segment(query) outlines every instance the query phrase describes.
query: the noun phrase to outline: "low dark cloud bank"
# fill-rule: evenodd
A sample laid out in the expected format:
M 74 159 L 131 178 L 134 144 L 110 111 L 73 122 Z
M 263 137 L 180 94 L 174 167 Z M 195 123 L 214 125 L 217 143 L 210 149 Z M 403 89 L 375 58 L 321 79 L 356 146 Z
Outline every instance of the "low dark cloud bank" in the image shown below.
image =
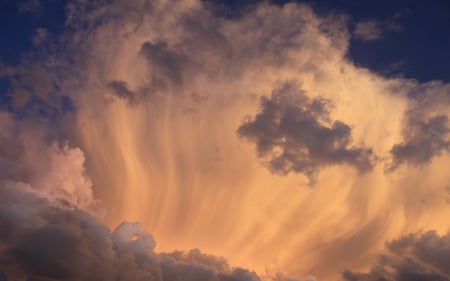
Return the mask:
M 141 225 L 125 221 L 112 232 L 94 217 L 85 211 L 72 206 L 62 206 L 44 197 L 26 184 L 14 182 L 3 182 L 0 187 L 0 268 L 9 280 L 67 280 L 172 280 L 260 281 L 255 273 L 245 269 L 230 267 L 225 259 L 204 254 L 197 250 L 159 254 L 154 252 L 155 242 L 152 236 L 144 231 Z
M 338 164 L 347 164 L 353 166 L 362 173 L 371 169 L 374 156 L 370 148 L 352 146 L 351 129 L 348 125 L 338 120 L 332 121 L 329 116 L 330 101 L 322 98 L 309 98 L 295 82 L 286 82 L 272 92 L 271 97 L 261 97 L 261 112 L 241 125 L 238 130 L 239 135 L 255 143 L 259 156 L 267 160 L 269 168 L 276 173 L 285 174 L 292 172 L 306 174 L 312 182 L 318 170 L 324 166 Z
M 387 244 L 386 254 L 380 256 L 377 262 L 373 265 L 368 273 L 358 273 L 347 270 L 343 272 L 342 277 L 347 281 L 386 281 L 390 280 L 401 281 L 439 281 L 450 280 L 450 238 L 448 235 L 440 236 L 435 231 L 431 231 L 424 233 L 417 233 L 408 235 L 393 241 Z

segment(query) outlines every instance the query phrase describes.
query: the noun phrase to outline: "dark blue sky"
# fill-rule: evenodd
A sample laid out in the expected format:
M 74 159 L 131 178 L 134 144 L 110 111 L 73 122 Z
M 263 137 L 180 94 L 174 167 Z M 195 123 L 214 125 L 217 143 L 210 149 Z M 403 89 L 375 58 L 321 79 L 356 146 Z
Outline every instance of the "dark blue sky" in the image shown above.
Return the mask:
M 352 0 L 311 0 L 309 1 L 297 1 L 311 4 L 316 12 L 320 14 L 326 14 L 332 11 L 343 12 L 350 16 L 350 29 L 354 28 L 355 24 L 364 20 L 393 21 L 400 26 L 401 30 L 384 32 L 380 39 L 368 41 L 352 39 L 348 56 L 356 64 L 387 75 L 400 76 L 417 79 L 422 82 L 436 79 L 450 82 L 450 0 L 384 0 L 374 1 Z M 21 54 L 33 49 L 32 38 L 38 28 L 43 27 L 56 35 L 63 30 L 64 20 L 64 6 L 67 0 L 41 0 L 41 7 L 32 13 L 22 6 L 22 11 L 20 11 L 21 4 L 32 3 L 30 1 L 0 0 L 0 33 L 3 39 L 0 45 L 0 59 L 9 64 L 14 64 L 20 61 Z M 230 15 L 236 14 L 259 1 L 251 0 L 207 0 L 221 5 L 220 12 Z M 293 1 L 275 0 L 271 2 L 281 5 Z

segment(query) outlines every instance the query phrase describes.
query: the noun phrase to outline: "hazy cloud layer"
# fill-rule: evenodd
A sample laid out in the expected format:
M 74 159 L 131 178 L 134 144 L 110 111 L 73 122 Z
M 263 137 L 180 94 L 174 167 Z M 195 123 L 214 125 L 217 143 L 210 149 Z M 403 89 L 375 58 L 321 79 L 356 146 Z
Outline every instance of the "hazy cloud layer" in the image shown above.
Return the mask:
M 314 176 L 321 167 L 329 165 L 342 164 L 348 164 L 363 172 L 371 169 L 374 156 L 370 149 L 352 146 L 351 127 L 340 121 L 331 121 L 329 115 L 330 101 L 322 98 L 309 98 L 296 82 L 285 82 L 271 93 L 271 97 L 261 97 L 261 112 L 254 117 L 246 121 L 238 130 L 239 135 L 255 143 L 260 157 L 265 158 L 270 169 L 276 173 L 285 174 L 290 172 L 303 173 L 313 182 Z
M 387 244 L 386 254 L 381 255 L 368 273 L 356 273 L 349 270 L 344 271 L 342 277 L 348 281 L 386 281 L 390 280 L 401 281 L 417 281 L 421 280 L 436 281 L 450 280 L 450 237 L 447 235 L 441 236 L 432 231 L 429 232 L 411 234 L 393 241 Z

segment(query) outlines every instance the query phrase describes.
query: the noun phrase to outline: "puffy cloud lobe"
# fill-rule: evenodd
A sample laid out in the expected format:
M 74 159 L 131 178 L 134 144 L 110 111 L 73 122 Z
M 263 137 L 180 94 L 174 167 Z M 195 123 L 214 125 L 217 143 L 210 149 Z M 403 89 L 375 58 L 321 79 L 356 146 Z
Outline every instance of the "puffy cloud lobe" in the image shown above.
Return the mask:
M 414 116 L 410 116 L 411 120 L 408 120 L 409 125 L 406 130 L 407 141 L 393 146 L 392 151 L 393 158 L 395 159 L 397 165 L 404 162 L 419 164 L 424 164 L 430 161 L 434 156 L 438 155 L 443 151 L 450 151 L 450 140 L 448 137 L 450 130 L 449 121 L 447 115 L 438 115 L 426 120 L 415 120 Z
M 450 280 L 450 238 L 448 235 L 440 236 L 435 231 L 431 231 L 424 233 L 417 233 L 408 235 L 387 244 L 387 253 L 380 256 L 376 264 L 374 264 L 368 273 L 356 273 L 346 269 L 341 276 L 348 281 L 368 281 L 377 280 L 382 281 L 386 280 L 405 281 L 417 281 L 421 280 L 436 281 Z
M 393 146 L 391 152 L 393 161 L 388 168 L 394 169 L 402 164 L 419 165 L 427 164 L 435 157 L 441 155 L 444 151 L 450 152 L 450 125 L 448 113 L 450 109 L 450 91 L 448 86 L 437 82 L 430 82 L 430 83 L 411 89 L 409 93 L 409 109 L 405 114 L 405 118 L 403 132 L 403 141 Z
M 64 206 L 57 206 L 27 185 L 10 182 L 0 185 L 0 264 L 9 280 L 16 280 L 23 277 L 29 280 L 137 280 L 176 280 L 259 281 L 259 277 L 253 272 L 240 268 L 230 268 L 225 259 L 203 254 L 198 250 L 158 254 L 154 252 L 155 242 L 152 236 L 144 232 L 142 226 L 136 223 L 124 222 L 111 232 L 93 216 L 86 212 L 76 208 Z
M 0 181 L 12 181 L 26 183 L 32 185 L 34 190 L 48 197 L 57 200 L 62 204 L 68 204 L 84 208 L 90 206 L 94 201 L 90 181 L 85 175 L 84 164 L 85 158 L 83 152 L 77 148 L 70 147 L 68 143 L 59 143 L 56 141 L 47 142 L 43 140 L 49 135 L 48 131 L 37 124 L 18 121 L 10 114 L 4 112 L 0 112 L 0 123 L 3 129 L 0 133 Z
M 353 166 L 362 172 L 369 170 L 372 166 L 373 153 L 370 149 L 351 146 L 351 127 L 340 121 L 330 121 L 329 114 L 330 101 L 320 98 L 310 98 L 293 82 L 286 82 L 273 91 L 270 98 L 266 97 L 261 98 L 261 112 L 241 125 L 238 130 L 239 135 L 255 143 L 259 156 L 267 160 L 269 168 L 276 173 L 285 174 L 292 172 L 306 174 L 312 181 L 317 171 L 324 166 L 344 163 Z

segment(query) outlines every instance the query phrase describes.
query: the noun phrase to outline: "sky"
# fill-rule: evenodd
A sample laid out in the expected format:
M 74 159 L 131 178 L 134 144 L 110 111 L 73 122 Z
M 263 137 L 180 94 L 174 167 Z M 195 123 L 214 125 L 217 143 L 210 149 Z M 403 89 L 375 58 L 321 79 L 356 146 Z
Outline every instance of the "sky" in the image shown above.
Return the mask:
M 112 280 L 187 281 L 191 280 L 232 281 L 301 281 L 450 280 L 450 120 L 450 22 L 448 1 L 261 1 L 170 0 L 30 0 L 22 1 L 4 0 L 0 2 L 0 138 L 0 280 Z

